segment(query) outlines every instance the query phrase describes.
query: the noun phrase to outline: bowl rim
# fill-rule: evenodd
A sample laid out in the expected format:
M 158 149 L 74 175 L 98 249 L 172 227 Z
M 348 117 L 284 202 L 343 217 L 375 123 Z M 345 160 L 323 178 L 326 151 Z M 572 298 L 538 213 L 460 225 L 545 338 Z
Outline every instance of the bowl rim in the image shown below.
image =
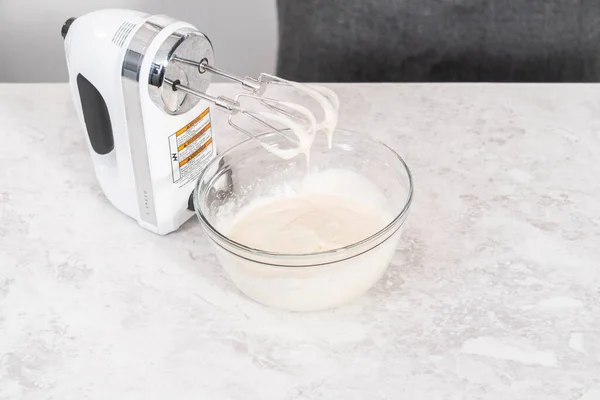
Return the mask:
M 375 247 L 380 244 L 378 240 L 394 229 L 394 226 L 406 216 L 412 203 L 414 190 L 412 173 L 404 159 L 393 149 L 382 141 L 363 135 L 351 130 L 335 128 L 334 134 L 338 132 L 354 135 L 358 135 L 364 140 L 369 140 L 387 148 L 400 162 L 408 179 L 408 191 L 406 200 L 400 212 L 385 226 L 375 233 L 362 240 L 340 248 L 311 253 L 281 253 L 262 250 L 247 246 L 231 239 L 222 233 L 211 224 L 202 212 L 198 203 L 200 192 L 200 185 L 205 175 L 211 168 L 228 154 L 251 141 L 255 141 L 259 138 L 275 134 L 272 132 L 267 132 L 252 138 L 246 139 L 229 147 L 210 161 L 205 167 L 197 179 L 193 194 L 194 211 L 203 226 L 218 238 L 230 246 L 240 251 L 268 259 L 275 258 L 279 259 L 276 265 L 284 267 L 302 267 L 302 265 L 281 265 L 287 260 L 294 260 L 301 259 L 307 262 L 306 266 L 310 266 L 309 260 L 316 258 L 329 257 L 342 254 L 350 250 L 354 250 L 368 243 L 375 243 L 372 247 L 359 253 L 361 254 Z M 349 255 L 338 260 L 314 263 L 314 265 L 326 264 L 341 261 L 347 258 L 351 258 L 355 255 Z M 223 245 L 217 242 L 216 244 L 228 251 Z

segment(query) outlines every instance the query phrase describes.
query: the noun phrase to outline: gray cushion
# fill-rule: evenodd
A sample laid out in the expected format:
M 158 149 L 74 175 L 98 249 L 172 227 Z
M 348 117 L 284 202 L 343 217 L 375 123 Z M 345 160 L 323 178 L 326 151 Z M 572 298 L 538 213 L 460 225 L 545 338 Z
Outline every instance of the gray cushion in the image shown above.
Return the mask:
M 278 0 L 279 36 L 278 74 L 289 79 L 318 82 L 453 81 L 539 82 L 596 82 L 600 75 L 600 0 Z

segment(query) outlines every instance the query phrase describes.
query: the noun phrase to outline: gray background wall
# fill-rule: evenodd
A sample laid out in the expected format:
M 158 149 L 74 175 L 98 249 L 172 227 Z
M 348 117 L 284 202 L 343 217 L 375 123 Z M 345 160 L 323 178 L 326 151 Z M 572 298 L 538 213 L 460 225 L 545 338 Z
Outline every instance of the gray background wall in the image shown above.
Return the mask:
M 215 48 L 216 65 L 232 72 L 242 75 L 256 75 L 260 72 L 274 73 L 276 61 L 277 34 L 275 0 L 70 0 L 0 0 L 0 82 L 59 82 L 67 80 L 66 65 L 60 28 L 68 17 L 81 15 L 92 10 L 107 8 L 127 8 L 154 14 L 165 14 L 192 23 L 209 36 Z

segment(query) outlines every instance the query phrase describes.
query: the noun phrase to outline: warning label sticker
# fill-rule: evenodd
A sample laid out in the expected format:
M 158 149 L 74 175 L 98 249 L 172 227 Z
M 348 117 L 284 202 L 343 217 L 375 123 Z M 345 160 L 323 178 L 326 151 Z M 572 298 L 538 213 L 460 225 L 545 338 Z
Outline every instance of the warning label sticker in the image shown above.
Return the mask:
M 211 122 L 209 108 L 207 108 L 197 117 L 188 124 L 173 134 L 169 136 L 169 143 L 172 171 L 173 183 L 183 185 L 198 177 L 203 168 L 212 157 L 214 153 L 214 147 L 212 139 Z

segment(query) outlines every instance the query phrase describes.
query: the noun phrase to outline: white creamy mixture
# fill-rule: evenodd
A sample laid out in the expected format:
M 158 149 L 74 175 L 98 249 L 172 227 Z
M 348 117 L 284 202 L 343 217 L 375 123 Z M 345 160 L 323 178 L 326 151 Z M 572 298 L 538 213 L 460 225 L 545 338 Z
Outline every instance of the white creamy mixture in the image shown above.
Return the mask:
M 249 247 L 275 253 L 306 254 L 342 248 L 360 241 L 379 231 L 392 221 L 393 216 L 386 197 L 369 179 L 352 171 L 340 169 L 330 169 L 308 175 L 299 182 L 284 182 L 278 187 L 274 187 L 272 194 L 257 198 L 236 211 L 231 207 L 224 206 L 217 217 L 217 228 L 230 238 Z M 393 257 L 400 233 L 399 229 L 383 242 L 373 248 L 374 243 L 343 252 L 346 258 L 336 262 L 316 255 L 308 262 L 302 257 L 293 257 L 302 267 L 279 266 L 281 261 L 276 255 L 261 262 L 252 261 L 220 247 L 216 248 L 217 256 L 230 277 L 245 294 L 259 302 L 277 308 L 295 311 L 312 311 L 333 307 L 355 298 L 363 293 L 381 278 Z
M 376 233 L 385 226 L 385 221 L 381 213 L 346 196 L 335 194 L 320 194 L 316 193 L 275 198 L 250 205 L 242 210 L 228 234 L 229 238 L 250 247 L 276 253 L 295 254 L 306 254 L 338 249 L 358 242 Z

